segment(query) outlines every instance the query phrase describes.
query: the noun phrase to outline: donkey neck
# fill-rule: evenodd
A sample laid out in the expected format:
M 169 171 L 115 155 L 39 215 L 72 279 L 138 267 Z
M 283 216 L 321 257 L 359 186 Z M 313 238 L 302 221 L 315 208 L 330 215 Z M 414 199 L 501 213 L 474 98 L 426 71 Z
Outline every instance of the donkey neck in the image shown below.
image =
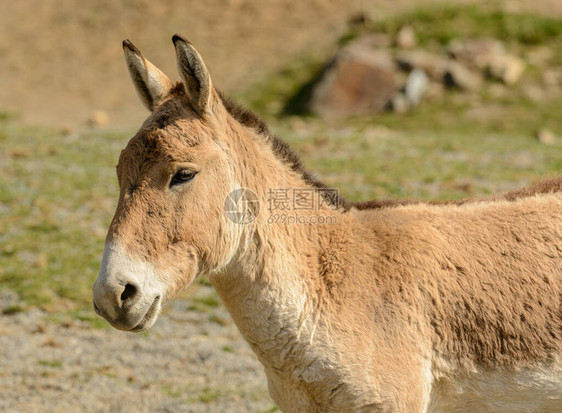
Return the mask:
M 230 144 L 239 166 L 245 168 L 237 177 L 241 186 L 255 192 L 261 202 L 259 214 L 253 223 L 239 226 L 235 230 L 241 234 L 237 251 L 225 267 L 211 277 L 212 282 L 242 334 L 264 364 L 281 371 L 290 360 L 302 359 L 304 350 L 313 339 L 320 318 L 323 292 L 326 287 L 320 279 L 322 257 L 335 249 L 330 244 L 334 231 L 344 232 L 349 216 L 329 205 L 305 179 L 303 175 L 272 150 L 270 142 L 251 130 L 236 123 L 231 125 Z M 295 209 L 297 191 L 307 191 L 313 202 Z M 276 190 L 281 190 L 280 194 L 271 194 Z
M 297 235 L 299 231 L 282 234 L 277 233 L 280 228 L 268 228 L 266 223 L 265 231 L 256 226 L 245 241 L 245 245 L 222 272 L 211 277 L 212 283 L 242 334 L 264 365 L 279 371 L 287 367 L 288 360 L 301 358 L 306 344 L 312 341 L 319 315 L 319 302 L 316 285 L 315 270 L 319 259 L 311 245 L 315 235 L 291 240 L 284 238 L 293 235 Z

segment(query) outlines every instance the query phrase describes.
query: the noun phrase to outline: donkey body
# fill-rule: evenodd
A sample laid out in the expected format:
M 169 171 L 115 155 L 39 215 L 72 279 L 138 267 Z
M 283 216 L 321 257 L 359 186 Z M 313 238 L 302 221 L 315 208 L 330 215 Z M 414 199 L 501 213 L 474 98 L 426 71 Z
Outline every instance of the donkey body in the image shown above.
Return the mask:
M 182 83 L 175 85 L 129 42 L 124 42 L 126 60 L 139 96 L 152 114 L 122 152 L 117 169 L 121 192 L 118 207 L 107 237 L 100 273 L 94 287 L 94 309 L 118 329 L 140 331 L 153 325 L 162 304 L 200 274 L 207 274 L 242 334 L 266 369 L 270 394 L 283 412 L 422 412 L 433 411 L 462 412 L 562 412 L 561 312 L 562 282 L 562 180 L 551 180 L 538 186 L 486 200 L 437 205 L 422 203 L 355 203 L 323 196 L 313 210 L 298 210 L 303 222 L 295 225 L 269 220 L 263 208 L 273 188 L 326 189 L 303 169 L 297 157 L 252 114 L 240 108 L 216 91 L 201 57 L 189 42 L 176 35 L 174 41 Z M 225 198 L 241 187 L 253 192 L 263 207 L 251 223 L 232 222 L 224 213 Z

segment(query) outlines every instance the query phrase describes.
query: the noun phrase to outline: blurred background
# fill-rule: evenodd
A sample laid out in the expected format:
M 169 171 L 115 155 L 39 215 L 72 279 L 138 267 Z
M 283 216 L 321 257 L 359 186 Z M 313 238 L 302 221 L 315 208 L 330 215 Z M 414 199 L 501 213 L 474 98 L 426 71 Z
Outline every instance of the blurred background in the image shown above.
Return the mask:
M 114 169 L 120 151 L 148 114 L 136 98 L 124 62 L 121 43 L 126 37 L 171 78 L 178 80 L 171 36 L 177 32 L 191 40 L 205 59 L 215 85 L 263 117 L 275 133 L 288 141 L 322 180 L 350 199 L 392 198 L 458 199 L 514 189 L 562 171 L 562 2 L 555 0 L 454 1 L 352 0 L 259 1 L 255 0 L 166 1 L 162 2 L 124 0 L 78 1 L 0 0 L 0 311 L 0 411 L 101 411 L 274 412 L 277 408 L 269 398 L 264 373 L 207 282 L 202 280 L 168 304 L 152 333 L 133 335 L 112 330 L 91 311 L 91 287 L 98 271 L 105 234 L 117 203 L 118 189 Z

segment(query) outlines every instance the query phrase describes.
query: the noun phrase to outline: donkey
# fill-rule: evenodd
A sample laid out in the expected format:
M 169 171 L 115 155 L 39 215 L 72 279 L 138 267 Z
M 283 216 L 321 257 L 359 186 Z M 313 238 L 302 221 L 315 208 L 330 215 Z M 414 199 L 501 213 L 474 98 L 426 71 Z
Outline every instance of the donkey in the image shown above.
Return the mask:
M 446 204 L 414 202 L 351 203 L 336 195 L 307 172 L 285 142 L 273 136 L 263 122 L 215 89 L 202 57 L 186 39 L 173 35 L 181 83 L 175 83 L 141 55 L 129 40 L 123 42 L 127 67 L 141 101 L 152 113 L 121 153 L 116 171 L 120 187 L 118 206 L 108 232 L 99 275 L 93 287 L 94 310 L 117 329 L 138 332 L 152 327 L 163 304 L 197 277 L 206 273 L 243 336 L 264 366 L 272 399 L 286 412 L 562 412 L 561 306 L 562 248 L 562 179 L 554 179 L 527 189 L 497 197 Z M 274 209 L 268 202 L 280 207 L 289 218 L 298 213 L 299 220 L 272 219 Z M 294 199 L 297 189 L 310 195 Z M 311 199 L 315 208 L 299 208 Z

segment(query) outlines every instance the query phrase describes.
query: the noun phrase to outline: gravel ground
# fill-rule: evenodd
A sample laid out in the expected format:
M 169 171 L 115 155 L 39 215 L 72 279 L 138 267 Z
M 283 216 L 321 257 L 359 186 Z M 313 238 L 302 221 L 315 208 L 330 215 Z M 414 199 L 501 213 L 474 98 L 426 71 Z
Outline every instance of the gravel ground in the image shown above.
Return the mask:
M 78 321 L 57 321 L 53 314 L 34 309 L 9 315 L 0 315 L 0 412 L 98 412 L 102 411 L 169 412 L 267 412 L 277 410 L 268 395 L 265 375 L 261 366 L 222 306 L 213 308 L 212 312 L 190 310 L 184 302 L 176 301 L 166 306 L 171 314 L 162 316 L 150 335 L 138 335 L 121 332 L 111 328 L 93 328 L 90 323 Z M 14 297 L 5 292 L 0 294 L 0 310 L 13 306 Z M 203 287 L 196 295 L 212 294 L 211 288 Z

